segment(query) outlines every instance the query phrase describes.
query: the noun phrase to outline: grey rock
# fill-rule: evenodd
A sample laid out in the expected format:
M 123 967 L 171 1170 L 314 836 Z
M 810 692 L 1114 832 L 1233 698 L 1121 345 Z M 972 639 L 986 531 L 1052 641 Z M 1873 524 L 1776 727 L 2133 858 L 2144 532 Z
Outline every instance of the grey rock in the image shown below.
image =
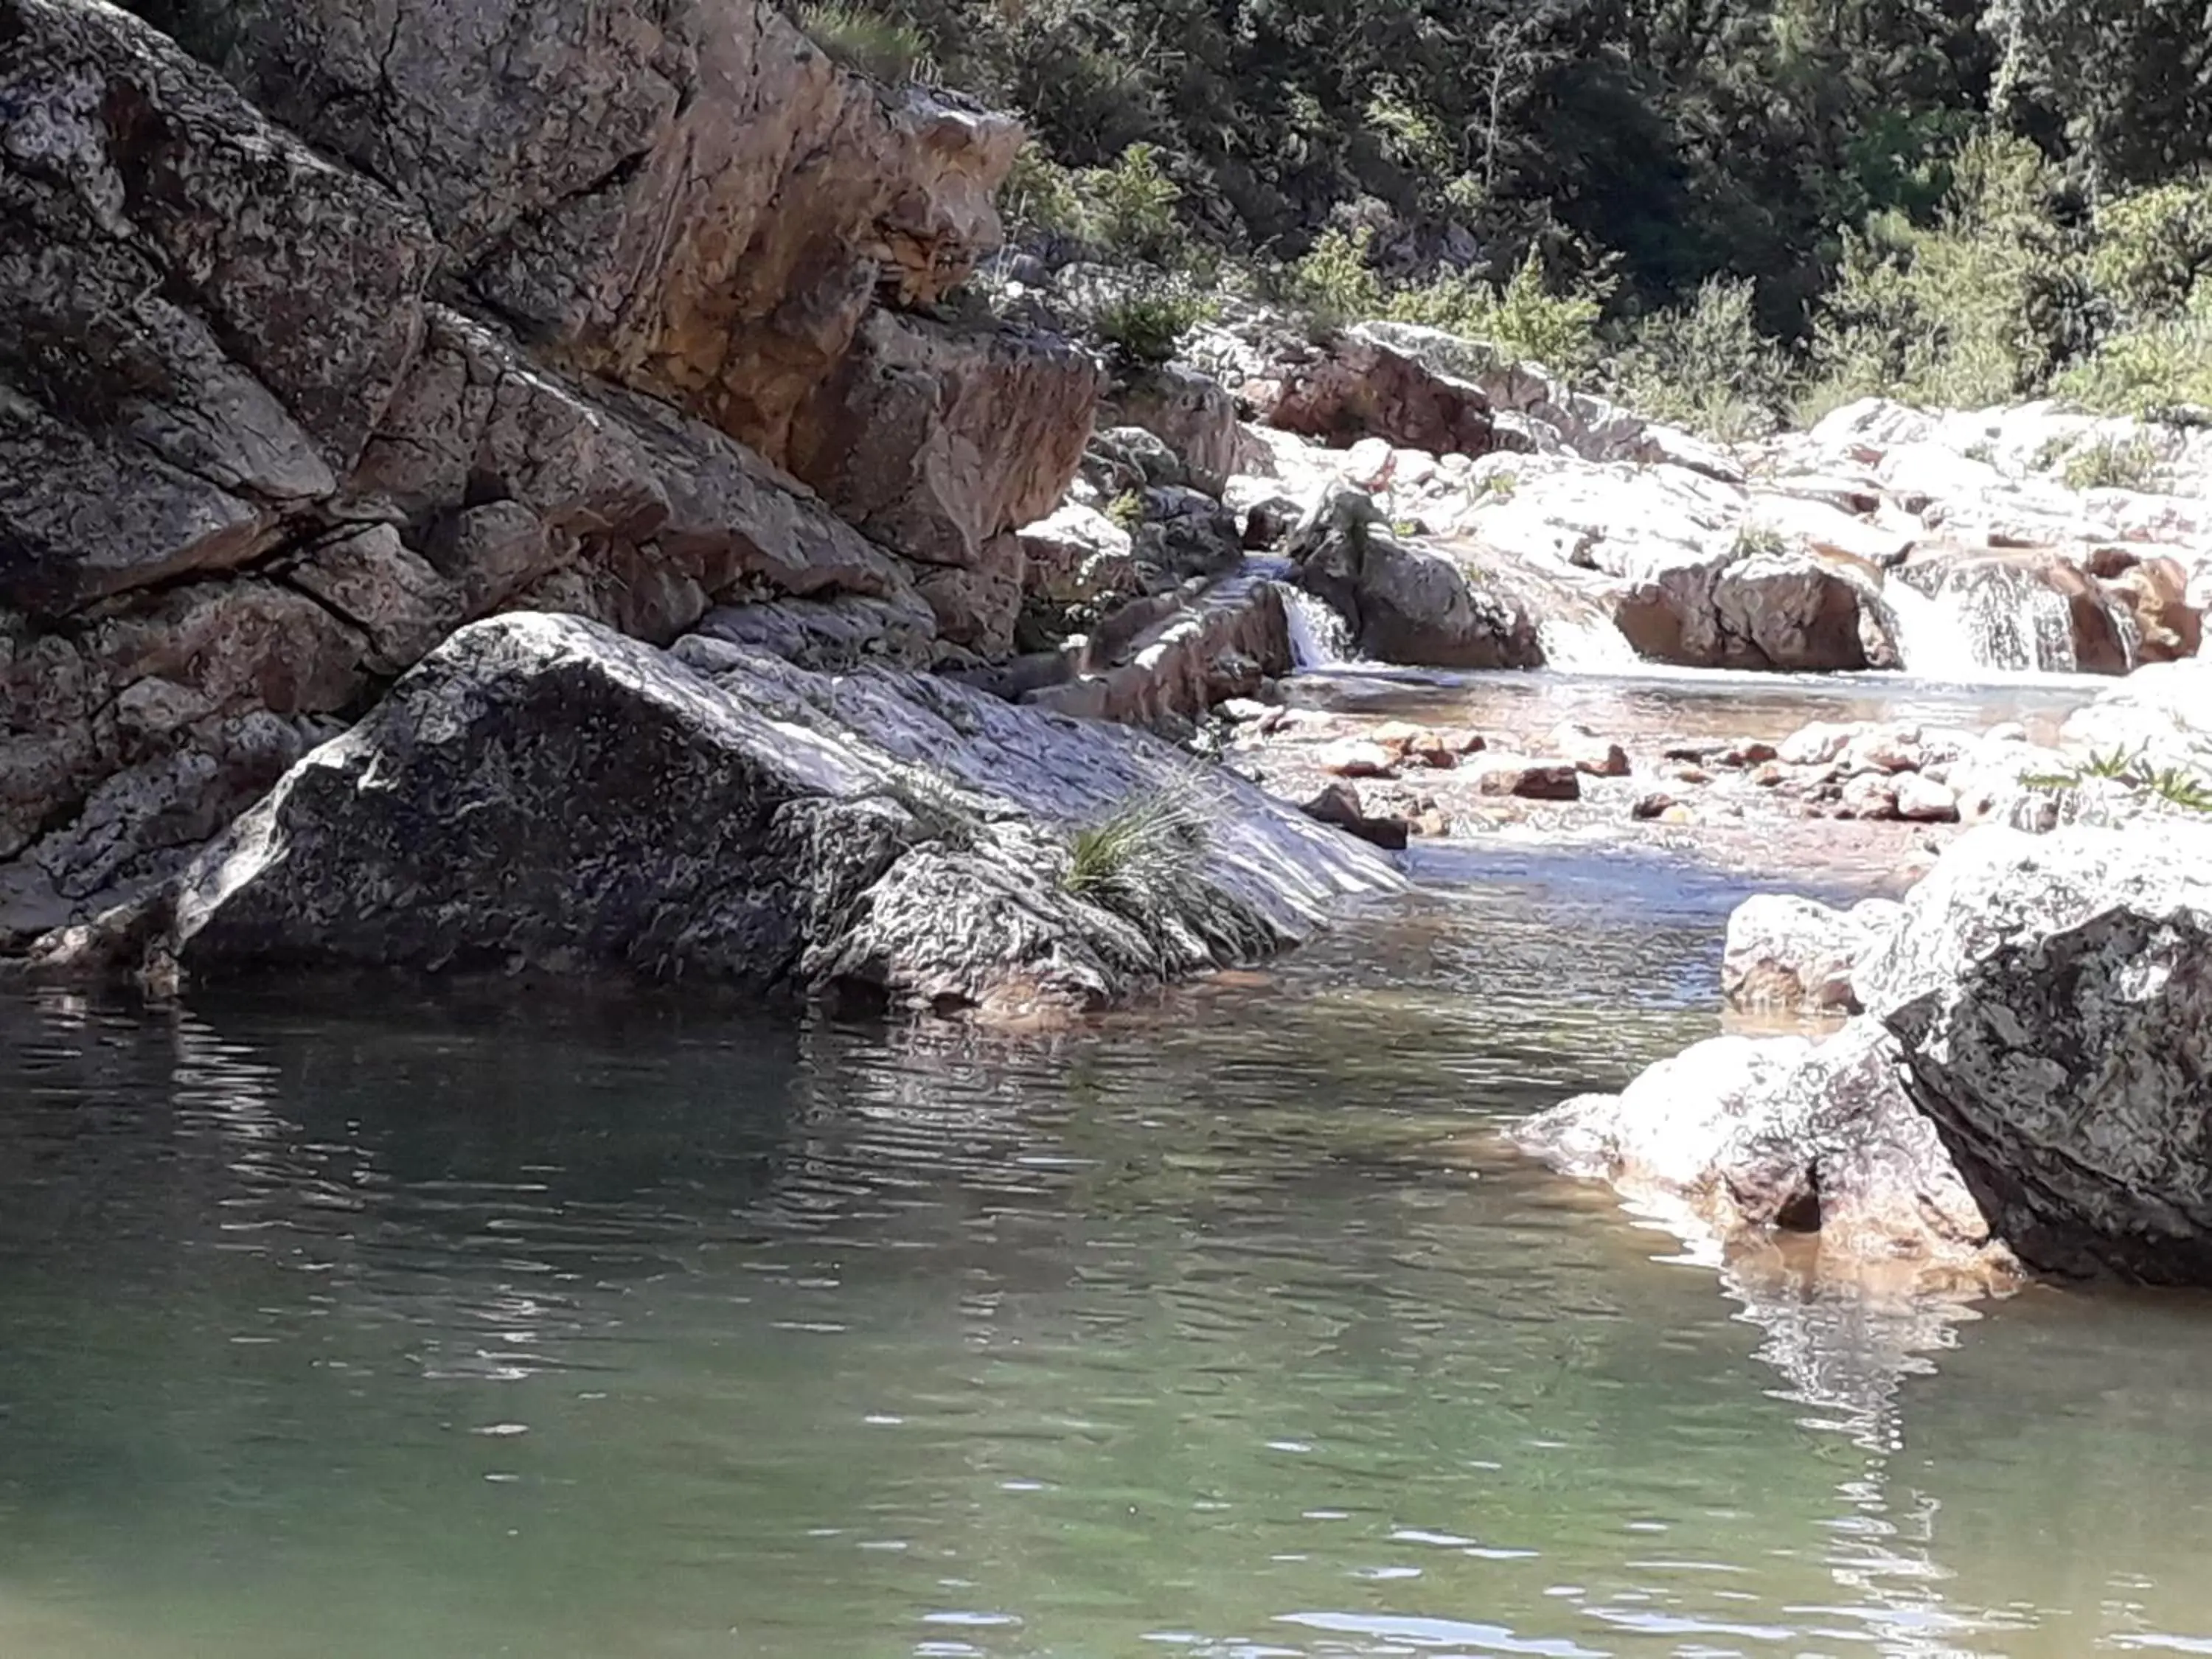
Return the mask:
M 2155 1282 L 2212 1283 L 2212 1165 L 2204 1135 L 2212 1110 L 2212 826 L 2172 823 L 2154 836 L 2071 827 L 2039 838 L 1990 826 L 1954 846 L 1908 900 L 1904 924 L 1856 978 L 1861 1000 L 1902 1042 L 1915 1100 L 1936 1125 L 2001 1233 L 2031 1266 L 2064 1274 L 2104 1273 Z
M 190 865 L 151 910 L 49 941 L 43 967 L 58 972 L 152 933 L 155 956 L 194 983 L 329 968 L 690 976 L 766 993 L 854 994 L 902 1009 L 1018 1017 L 1094 1006 L 1164 979 L 1261 955 L 1311 931 L 1337 894 L 1394 886 L 1388 867 L 1232 778 L 1192 780 L 1182 757 L 1140 734 L 1018 708 L 945 681 L 877 670 L 833 680 L 724 642 L 702 640 L 681 659 L 574 618 L 517 613 L 464 629 L 409 674 L 366 720 L 295 765 L 262 802 Z M 1212 836 L 1189 867 L 1081 896 L 1065 888 L 1068 833 L 1147 788 L 1202 787 Z
M 427 224 L 368 180 L 330 165 L 263 119 L 220 80 L 136 18 L 79 0 L 9 0 L 0 16 L 8 49 L 0 70 L 0 603 L 45 616 L 186 571 L 236 564 L 274 545 L 287 519 L 325 496 L 355 459 L 415 350 L 436 250 Z
M 1857 963 L 1882 945 L 1902 913 L 1894 902 L 1869 898 L 1846 912 L 1796 896 L 1762 895 L 1746 901 L 1729 916 L 1722 970 L 1722 991 L 1731 1006 L 1740 1008 L 1824 1013 L 1856 1012 L 1859 1008 L 1851 978 Z
M 1798 1037 L 1719 1037 L 1645 1070 L 1622 1094 L 1578 1097 L 1514 1128 L 1515 1143 L 1567 1175 L 1611 1182 L 1632 1204 L 1664 1221 L 1685 1237 L 1739 1250 L 1778 1232 L 1817 1233 L 1826 1273 L 1847 1280 L 1894 1264 L 1945 1285 L 1959 1279 L 1994 1287 L 2008 1281 L 2013 1264 L 1932 1129 L 1902 1088 L 1904 1067 L 1893 1038 L 1876 1022 L 1863 1017 L 1820 1044 Z
M 1380 521 L 1371 501 L 1361 492 L 1340 489 L 1324 499 L 1293 538 L 1290 549 L 1298 583 L 1346 616 L 1355 643 L 1364 653 L 1386 661 L 1427 666 L 1477 669 L 1540 666 L 1545 659 L 1534 618 L 1508 594 L 1483 583 L 1467 564 L 1451 556 L 1402 540 Z

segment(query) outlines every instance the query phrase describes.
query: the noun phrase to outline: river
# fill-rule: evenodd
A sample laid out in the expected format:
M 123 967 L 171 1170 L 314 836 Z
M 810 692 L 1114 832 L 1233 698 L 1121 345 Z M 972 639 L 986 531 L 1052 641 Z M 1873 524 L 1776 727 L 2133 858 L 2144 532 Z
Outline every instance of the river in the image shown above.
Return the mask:
M 26 1659 L 693 1659 L 693 1656 L 1913 1655 L 2212 1651 L 2212 1411 L 2203 1304 L 2033 1292 L 1975 1311 L 1718 1277 L 1590 1191 L 1557 1181 L 1498 1146 L 1499 1121 L 1632 1072 L 1715 1027 L 1718 937 L 1739 882 L 1644 854 L 1496 847 L 1422 855 L 1423 892 L 1372 910 L 1277 969 L 1202 985 L 1053 1042 L 762 1021 L 747 1010 L 651 997 L 590 1004 L 298 994 L 149 1013 L 53 997 L 0 1000 L 0 1652 Z

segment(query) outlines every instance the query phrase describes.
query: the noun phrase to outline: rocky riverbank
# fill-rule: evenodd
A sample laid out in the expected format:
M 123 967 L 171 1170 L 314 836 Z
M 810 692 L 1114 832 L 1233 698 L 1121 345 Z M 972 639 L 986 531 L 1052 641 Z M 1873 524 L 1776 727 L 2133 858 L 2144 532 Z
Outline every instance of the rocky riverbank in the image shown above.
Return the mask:
M 2208 1279 L 2200 1120 L 2212 1012 L 2200 986 L 2212 690 L 2198 653 L 2212 592 L 2212 434 L 2201 423 L 2097 421 L 2051 405 L 1947 415 L 1867 400 L 1787 437 L 1725 450 L 1437 331 L 1372 323 L 1314 336 L 1236 306 L 1159 364 L 1086 348 L 1083 275 L 1007 282 L 994 199 L 1022 140 L 1010 119 L 842 71 L 780 13 L 750 0 L 681 0 L 647 21 L 558 0 L 398 5 L 374 48 L 335 0 L 161 9 L 169 33 L 90 0 L 0 0 L 0 951 L 44 975 L 126 974 L 161 992 L 281 971 L 623 975 L 1006 1022 L 1058 1018 L 1297 943 L 1342 902 L 1400 885 L 1389 849 L 1491 833 L 1658 839 L 1787 878 L 1839 843 L 1882 867 L 1902 911 L 1775 906 L 1739 920 L 1726 972 L 1737 1002 L 1851 1022 L 1836 1035 L 1724 1042 L 1530 1125 L 1526 1144 L 1724 1244 L 1812 1231 L 1837 1255 L 1981 1284 L 2028 1269 Z M 1393 672 L 1732 675 L 1695 729 L 1398 710 L 1341 694 L 1363 669 Z M 1729 730 L 1728 699 L 1798 676 L 2108 676 L 2110 693 L 2028 720 L 1852 718 Z

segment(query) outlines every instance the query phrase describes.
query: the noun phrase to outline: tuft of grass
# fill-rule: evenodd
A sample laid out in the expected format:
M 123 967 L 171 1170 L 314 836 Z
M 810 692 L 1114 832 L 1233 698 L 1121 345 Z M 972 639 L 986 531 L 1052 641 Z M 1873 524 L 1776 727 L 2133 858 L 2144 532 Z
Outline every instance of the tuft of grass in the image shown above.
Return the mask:
M 1734 550 L 1741 557 L 1779 556 L 1788 550 L 1788 543 L 1781 532 L 1771 526 L 1755 523 L 1746 523 L 1738 530 Z
M 2144 760 L 2144 750 L 2093 751 L 2087 759 L 2059 773 L 2024 775 L 2020 781 L 2030 787 L 2055 790 L 2075 789 L 2090 778 L 2114 781 L 2132 791 L 2154 795 L 2174 805 L 2193 812 L 2212 815 L 2212 770 L 2177 766 L 2154 769 Z
M 1077 831 L 1070 842 L 1068 867 L 1060 878 L 1062 890 L 1073 896 L 1109 905 L 1146 905 L 1171 893 L 1191 878 L 1211 839 L 1203 793 L 1194 776 L 1133 795 L 1101 822 Z
M 802 30 L 831 60 L 846 69 L 890 85 L 934 78 L 937 72 L 928 34 L 906 18 L 875 9 L 856 0 L 813 0 L 799 9 L 798 21 Z
M 2067 457 L 2061 477 L 2068 489 L 2081 491 L 2100 489 L 2141 490 L 2148 489 L 2154 479 L 2160 463 L 2154 448 L 2147 440 L 2137 438 L 2124 441 L 2106 438 Z

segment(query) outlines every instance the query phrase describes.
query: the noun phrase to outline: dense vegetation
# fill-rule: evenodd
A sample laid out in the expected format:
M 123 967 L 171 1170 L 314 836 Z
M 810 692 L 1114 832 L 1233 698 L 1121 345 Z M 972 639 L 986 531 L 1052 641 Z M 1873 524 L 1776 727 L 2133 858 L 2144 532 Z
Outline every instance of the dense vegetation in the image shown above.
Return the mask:
M 1009 206 L 1031 240 L 1075 252 L 1258 283 L 1320 312 L 1385 309 L 1605 370 L 1687 419 L 1736 428 L 1875 387 L 1930 402 L 1973 403 L 2053 390 L 2115 410 L 2212 404 L 2212 0 L 830 0 L 801 14 L 824 46 L 886 78 L 929 78 L 1027 113 L 1038 138 L 1009 190 Z

